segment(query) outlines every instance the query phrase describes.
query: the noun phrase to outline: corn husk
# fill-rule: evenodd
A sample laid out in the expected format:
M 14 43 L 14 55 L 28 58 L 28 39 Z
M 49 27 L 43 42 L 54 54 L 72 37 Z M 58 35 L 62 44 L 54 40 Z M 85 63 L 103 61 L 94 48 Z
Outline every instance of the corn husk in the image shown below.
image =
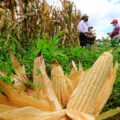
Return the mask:
M 1 80 L 0 81 L 0 90 L 1 88 L 3 92 L 7 95 L 8 99 L 8 100 L 13 106 L 18 107 L 33 106 L 42 110 L 51 110 L 50 106 L 49 106 L 45 104 L 43 103 L 45 102 L 39 101 L 39 102 L 35 99 L 33 97 L 27 96 L 24 92 L 20 92 L 20 93 L 16 90 L 14 89 L 10 86 L 6 84 Z
M 66 110 L 66 114 L 73 120 L 95 120 L 95 117 L 89 114 L 87 114 L 85 113 L 72 110 Z
M 26 74 L 25 69 L 25 67 L 24 66 L 20 66 L 19 62 L 18 62 L 12 52 L 11 51 L 10 56 L 11 60 L 13 64 L 14 69 L 18 79 L 20 81 L 23 83 L 24 82 L 29 82 L 29 81 Z
M 15 107 L 3 104 L 0 104 L 0 113 L 2 113 L 13 110 L 18 109 Z
M 104 120 L 114 116 L 120 113 L 120 107 L 117 108 L 106 112 L 105 112 L 99 115 L 96 119 L 97 120 Z
M 14 110 L 3 112 L 4 113 L 0 113 L 0 119 L 9 120 L 7 119 L 16 120 L 57 120 L 61 118 L 65 115 L 65 113 L 62 109 L 62 111 L 48 112 L 40 111 L 40 110 L 33 107 L 23 107 L 25 108 L 12 109 Z
M 62 109 L 60 104 L 55 93 L 54 89 L 50 80 L 46 73 L 46 72 L 40 65 L 40 71 L 43 78 L 45 89 L 45 93 L 48 97 L 51 102 L 53 102 L 54 106 L 55 104 L 55 109 L 57 110 L 61 110 Z

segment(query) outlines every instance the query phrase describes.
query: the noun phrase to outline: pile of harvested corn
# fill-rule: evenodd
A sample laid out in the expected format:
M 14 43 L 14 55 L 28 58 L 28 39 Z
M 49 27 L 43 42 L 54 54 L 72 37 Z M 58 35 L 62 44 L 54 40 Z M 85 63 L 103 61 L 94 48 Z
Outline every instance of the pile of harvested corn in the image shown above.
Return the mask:
M 111 93 L 116 76 L 116 72 L 118 67 L 117 61 L 113 69 L 113 60 L 112 51 L 103 53 L 98 59 L 90 69 L 85 72 L 80 65 L 78 71 L 74 62 L 72 61 L 73 68 L 72 68 L 70 76 L 65 76 L 63 71 L 61 67 L 56 60 L 52 60 L 51 81 L 46 73 L 46 69 L 44 60 L 42 56 L 38 56 L 34 61 L 33 80 L 33 84 L 37 87 L 33 89 L 29 86 L 23 83 L 29 83 L 29 80 L 25 72 L 25 68 L 19 64 L 11 52 L 11 60 L 13 64 L 15 72 L 15 75 L 11 76 L 11 80 L 15 80 L 15 84 L 12 86 L 7 84 L 0 80 L 0 88 L 4 94 L 0 93 L 0 120 L 95 120 L 99 120 L 111 117 L 111 116 L 120 113 L 120 108 L 104 113 L 100 115 L 100 113 Z M 6 73 L 0 72 L 2 76 L 6 77 Z M 43 85 L 41 88 L 36 86 Z

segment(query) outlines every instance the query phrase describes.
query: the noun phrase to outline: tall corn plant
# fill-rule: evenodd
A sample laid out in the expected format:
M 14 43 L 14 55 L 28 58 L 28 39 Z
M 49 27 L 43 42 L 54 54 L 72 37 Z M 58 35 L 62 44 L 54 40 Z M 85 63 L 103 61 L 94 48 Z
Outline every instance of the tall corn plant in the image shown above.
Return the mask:
M 27 0 L 22 0 L 24 1 L 18 0 L 5 0 L 0 1 L 0 6 L 5 12 L 4 23 L 5 23 L 1 31 L 5 33 L 8 41 L 10 37 L 10 34 L 14 31 L 16 31 L 17 32 L 15 36 L 15 38 L 19 41 L 17 42 L 23 43 L 23 42 L 27 44 L 31 43 L 31 39 L 35 39 L 35 37 L 37 33 L 38 30 L 41 31 L 41 35 L 44 36 L 47 32 L 48 34 L 47 39 L 50 39 L 51 35 L 53 37 L 58 33 L 63 30 L 66 32 L 62 35 L 63 37 L 63 39 L 61 41 L 61 45 L 72 44 L 78 43 L 77 26 L 77 25 L 80 20 L 81 16 L 80 11 L 77 10 L 74 4 L 69 1 L 65 0 L 60 0 L 61 4 L 62 4 L 62 8 L 52 7 L 54 6 L 49 6 L 46 0 L 33 0 L 35 1 Z

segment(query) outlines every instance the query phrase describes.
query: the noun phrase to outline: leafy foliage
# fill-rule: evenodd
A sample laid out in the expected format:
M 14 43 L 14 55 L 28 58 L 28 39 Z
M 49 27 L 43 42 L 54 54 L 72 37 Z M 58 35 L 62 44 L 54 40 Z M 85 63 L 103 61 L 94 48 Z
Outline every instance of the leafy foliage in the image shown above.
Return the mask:
M 104 40 L 104 45 L 94 46 L 89 50 L 84 47 L 83 48 L 77 45 L 75 46 L 71 45 L 67 47 L 62 46 L 61 48 L 59 45 L 59 43 L 61 39 L 61 35 L 63 32 L 63 31 L 59 33 L 54 37 L 51 37 L 50 40 L 47 40 L 47 35 L 49 34 L 45 34 L 44 39 L 41 39 L 40 36 L 40 32 L 36 37 L 36 39 L 32 40 L 32 46 L 28 45 L 24 44 L 26 45 L 21 46 L 17 43 L 15 38 L 11 36 L 10 35 L 11 40 L 5 46 L 4 43 L 4 37 L 0 37 L 0 47 L 3 49 L 0 49 L 0 70 L 5 71 L 5 69 L 8 76 L 9 76 L 13 74 L 14 72 L 12 64 L 10 59 L 9 52 L 11 49 L 18 60 L 19 58 L 20 63 L 25 65 L 27 74 L 30 80 L 32 79 L 33 63 L 34 59 L 39 52 L 42 51 L 42 55 L 44 58 L 46 63 L 48 75 L 50 75 L 51 65 L 51 60 L 55 58 L 61 65 L 65 72 L 65 74 L 69 74 L 72 67 L 71 65 L 71 61 L 74 60 L 78 68 L 79 63 L 81 63 L 81 64 L 85 70 L 91 67 L 98 57 L 104 52 L 113 49 L 114 60 L 114 64 L 116 60 L 117 61 L 120 63 L 120 58 L 119 60 L 120 52 L 120 46 L 117 46 L 113 47 L 109 41 Z M 103 111 L 106 111 L 110 109 L 115 108 L 120 105 L 120 69 L 118 69 L 116 83 L 115 81 L 114 88 L 112 94 L 110 98 L 105 106 Z M 10 80 L 9 78 L 0 78 L 1 79 L 2 79 L 9 84 Z M 34 88 L 35 87 L 44 87 L 42 86 L 36 86 L 30 83 L 26 83 L 29 85 Z M 39 70 L 38 72 L 38 76 L 40 74 Z

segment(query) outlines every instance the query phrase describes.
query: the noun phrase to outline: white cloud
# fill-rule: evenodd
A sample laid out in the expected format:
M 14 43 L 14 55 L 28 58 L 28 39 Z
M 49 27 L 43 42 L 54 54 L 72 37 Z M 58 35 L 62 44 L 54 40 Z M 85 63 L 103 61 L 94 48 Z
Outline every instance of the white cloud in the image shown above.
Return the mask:
M 89 16 L 89 24 L 93 26 L 96 30 L 98 37 L 96 38 L 100 38 L 107 35 L 104 34 L 111 31 L 108 29 L 112 27 L 111 26 L 110 22 L 114 19 L 119 19 L 120 21 L 120 0 L 69 0 L 72 1 L 76 4 L 78 10 L 79 9 L 80 9 L 82 13 L 87 13 Z M 59 0 L 54 0 L 56 5 L 59 6 L 60 6 Z M 49 3 L 52 3 L 53 0 L 50 0 Z

